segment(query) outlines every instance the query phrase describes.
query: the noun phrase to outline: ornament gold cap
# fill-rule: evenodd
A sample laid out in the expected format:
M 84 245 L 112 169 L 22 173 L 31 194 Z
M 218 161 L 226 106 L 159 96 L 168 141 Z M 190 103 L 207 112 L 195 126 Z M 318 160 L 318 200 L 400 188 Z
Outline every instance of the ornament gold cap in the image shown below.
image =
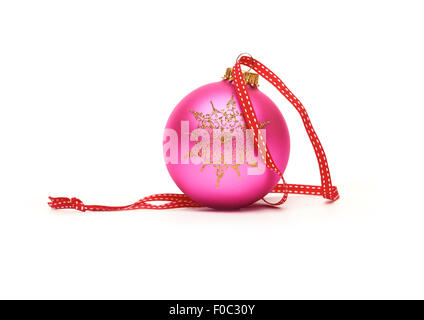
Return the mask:
M 248 71 L 243 71 L 243 78 L 245 82 L 253 87 L 257 87 L 259 86 L 258 82 L 259 78 L 258 74 Z M 228 81 L 233 81 L 233 75 L 232 68 L 227 68 L 224 77 L 223 75 L 223 79 L 230 80 Z

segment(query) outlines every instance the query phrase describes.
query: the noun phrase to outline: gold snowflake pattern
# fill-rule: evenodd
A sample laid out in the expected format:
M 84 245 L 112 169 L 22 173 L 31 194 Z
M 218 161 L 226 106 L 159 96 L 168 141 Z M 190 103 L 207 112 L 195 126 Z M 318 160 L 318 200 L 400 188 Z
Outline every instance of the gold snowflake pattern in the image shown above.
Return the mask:
M 198 122 L 197 128 L 205 129 L 213 134 L 213 130 L 219 129 L 222 132 L 226 131 L 232 133 L 237 130 L 245 134 L 247 128 L 243 116 L 236 107 L 236 103 L 234 100 L 234 95 L 232 95 L 230 100 L 229 100 L 224 108 L 220 109 L 216 108 L 211 100 L 210 102 L 212 109 L 211 113 L 206 113 L 190 110 L 190 111 Z M 216 188 L 218 188 L 220 181 L 224 176 L 225 171 L 231 168 L 236 171 L 237 175 L 241 180 L 241 176 L 239 170 L 240 164 L 224 164 L 224 153 L 221 151 L 221 164 L 212 164 L 216 171 L 216 175 L 217 179 L 216 184 Z M 233 163 L 235 163 L 236 153 L 244 157 L 245 153 L 249 159 L 246 159 L 249 166 L 259 168 L 257 161 L 246 153 L 244 148 L 237 148 L 237 145 L 233 142 Z M 260 123 L 260 128 L 263 128 L 271 122 L 268 121 Z M 190 154 L 191 157 L 202 157 L 201 152 L 198 154 Z M 208 164 L 204 164 L 200 171 L 201 173 Z M 248 139 L 247 134 L 245 139 Z

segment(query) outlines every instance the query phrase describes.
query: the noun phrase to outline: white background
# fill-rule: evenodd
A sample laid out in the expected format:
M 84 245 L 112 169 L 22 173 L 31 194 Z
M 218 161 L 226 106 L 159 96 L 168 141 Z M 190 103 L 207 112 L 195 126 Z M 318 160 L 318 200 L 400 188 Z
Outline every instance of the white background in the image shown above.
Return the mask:
M 424 7 L 421 1 L 1 1 L 0 12 L 0 298 L 88 298 L 201 299 L 206 298 L 271 299 L 424 298 L 424 221 L 422 205 L 422 139 L 424 52 Z M 162 158 L 162 133 L 171 110 L 188 93 L 201 85 L 219 80 L 227 66 L 232 66 L 238 53 L 247 51 L 274 70 L 303 102 L 326 150 L 334 183 L 340 188 L 341 200 L 331 204 L 318 197 L 290 196 L 286 204 L 275 209 L 259 205 L 235 212 L 215 212 L 210 209 L 89 213 L 51 210 L 46 204 L 48 196 L 75 196 L 90 204 L 129 204 L 148 194 L 179 191 L 169 176 Z M 289 183 L 320 184 L 317 163 L 297 112 L 272 88 L 261 80 L 261 89 L 279 105 L 289 125 L 292 147 L 286 178 Z

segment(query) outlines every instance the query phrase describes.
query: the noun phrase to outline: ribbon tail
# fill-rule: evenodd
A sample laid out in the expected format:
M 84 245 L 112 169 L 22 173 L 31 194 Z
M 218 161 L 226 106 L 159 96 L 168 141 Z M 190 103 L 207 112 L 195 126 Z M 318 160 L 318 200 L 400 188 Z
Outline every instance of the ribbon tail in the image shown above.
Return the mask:
M 202 206 L 183 194 L 155 194 L 157 195 L 152 195 L 139 200 L 131 205 L 121 206 L 88 205 L 86 205 L 80 200 L 76 198 L 56 197 L 49 197 L 50 201 L 48 204 L 52 209 L 75 209 L 83 212 L 88 211 L 118 211 L 144 209 L 168 209 L 177 208 L 198 207 Z M 153 204 L 149 202 L 167 202 L 163 204 Z
M 56 197 L 49 197 L 50 201 L 48 204 L 52 209 L 73 209 L 78 210 L 84 213 L 87 209 L 86 205 L 80 200 L 76 198 Z

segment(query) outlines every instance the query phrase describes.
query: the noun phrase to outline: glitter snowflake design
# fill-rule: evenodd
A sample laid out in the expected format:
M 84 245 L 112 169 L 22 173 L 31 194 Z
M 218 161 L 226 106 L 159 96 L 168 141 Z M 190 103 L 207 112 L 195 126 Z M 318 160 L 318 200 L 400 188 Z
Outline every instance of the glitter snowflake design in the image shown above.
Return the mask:
M 206 129 L 212 134 L 214 129 L 220 130 L 221 132 L 226 131 L 232 133 L 237 130 L 240 130 L 244 135 L 247 128 L 242 115 L 237 108 L 234 99 L 234 95 L 232 95 L 230 100 L 229 100 L 224 108 L 218 109 L 216 108 L 211 100 L 210 103 L 212 108 L 211 113 L 206 113 L 190 110 L 190 111 L 198 122 L 197 128 Z M 217 179 L 216 184 L 217 189 L 220 181 L 223 177 L 226 170 L 231 169 L 235 170 L 239 178 L 242 179 L 239 170 L 240 164 L 224 164 L 224 155 L 221 151 L 221 164 L 211 164 L 216 170 L 216 175 Z M 233 141 L 233 163 L 235 163 L 236 153 L 241 153 L 244 157 L 245 151 L 244 147 L 239 150 L 238 151 L 236 145 Z M 246 159 L 249 166 L 254 167 L 258 167 L 257 161 L 253 159 Z M 271 122 L 268 121 L 259 124 L 261 129 Z M 192 157 L 203 156 L 200 154 L 189 154 Z M 201 173 L 208 164 L 202 164 Z M 246 139 L 248 139 L 248 135 L 246 135 Z

